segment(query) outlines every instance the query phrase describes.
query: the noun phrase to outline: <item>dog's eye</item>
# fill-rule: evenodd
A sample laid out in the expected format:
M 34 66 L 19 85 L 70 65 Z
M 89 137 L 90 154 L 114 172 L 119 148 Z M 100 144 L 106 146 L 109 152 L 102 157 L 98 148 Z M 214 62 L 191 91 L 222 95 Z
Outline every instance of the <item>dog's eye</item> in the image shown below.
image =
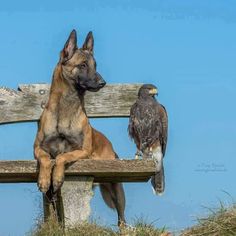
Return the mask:
M 81 63 L 83 64 L 78 65 L 79 69 L 85 69 L 87 67 L 86 63 Z

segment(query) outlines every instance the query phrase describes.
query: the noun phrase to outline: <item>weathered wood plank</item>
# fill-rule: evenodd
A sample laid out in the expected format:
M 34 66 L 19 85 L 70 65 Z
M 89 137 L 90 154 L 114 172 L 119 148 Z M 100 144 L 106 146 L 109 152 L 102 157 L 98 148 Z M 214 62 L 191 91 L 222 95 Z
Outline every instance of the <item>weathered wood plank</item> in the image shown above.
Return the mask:
M 148 181 L 151 176 L 155 173 L 155 162 L 152 160 L 91 160 L 82 160 L 78 161 L 71 165 L 66 168 L 66 179 L 70 180 L 70 177 L 77 176 L 89 176 L 94 177 L 94 182 L 144 182 Z M 36 182 L 38 173 L 37 161 L 31 160 L 27 161 L 0 161 L 0 183 L 8 183 L 31 182 Z
M 8 88 L 0 87 L 0 124 L 5 123 L 25 121 L 35 121 L 39 119 L 48 98 L 50 86 L 49 84 L 32 84 L 28 85 L 19 85 L 18 91 L 13 90 Z M 87 113 L 89 117 L 125 117 L 129 116 L 130 107 L 133 104 L 137 97 L 138 90 L 142 84 L 107 84 L 104 88 L 97 92 L 93 93 L 88 91 L 85 96 L 85 108 Z

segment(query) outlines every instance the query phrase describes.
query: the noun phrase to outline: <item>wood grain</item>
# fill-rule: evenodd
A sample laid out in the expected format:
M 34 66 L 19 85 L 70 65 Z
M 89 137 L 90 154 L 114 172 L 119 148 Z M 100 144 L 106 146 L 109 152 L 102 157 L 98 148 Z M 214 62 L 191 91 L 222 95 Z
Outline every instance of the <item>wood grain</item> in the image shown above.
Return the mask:
M 91 160 L 81 160 L 74 163 L 66 168 L 66 180 L 72 178 L 75 176 L 89 176 L 94 177 L 94 182 L 143 182 L 148 181 L 151 176 L 155 173 L 155 162 L 152 160 Z M 37 161 L 31 160 L 33 161 L 0 161 L 0 183 L 8 183 L 31 182 L 37 182 L 38 168 Z
M 4 87 L 0 87 L 0 123 L 6 123 L 26 121 L 35 121 L 39 120 L 41 114 L 44 108 L 48 98 L 49 94 L 50 84 L 30 84 L 28 85 L 19 85 L 18 91 Z M 104 88 L 97 92 L 87 92 L 85 96 L 85 108 L 89 117 L 125 117 L 129 116 L 130 110 L 131 105 L 135 102 L 139 88 L 140 88 L 141 84 L 107 84 Z

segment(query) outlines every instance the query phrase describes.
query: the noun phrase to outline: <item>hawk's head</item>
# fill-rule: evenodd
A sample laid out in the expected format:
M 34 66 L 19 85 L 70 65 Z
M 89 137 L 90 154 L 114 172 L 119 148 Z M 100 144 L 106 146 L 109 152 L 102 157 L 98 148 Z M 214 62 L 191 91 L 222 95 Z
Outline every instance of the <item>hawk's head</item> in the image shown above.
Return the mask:
M 151 84 L 145 84 L 141 86 L 138 93 L 138 97 L 145 97 L 149 96 L 153 97 L 158 94 L 157 87 Z

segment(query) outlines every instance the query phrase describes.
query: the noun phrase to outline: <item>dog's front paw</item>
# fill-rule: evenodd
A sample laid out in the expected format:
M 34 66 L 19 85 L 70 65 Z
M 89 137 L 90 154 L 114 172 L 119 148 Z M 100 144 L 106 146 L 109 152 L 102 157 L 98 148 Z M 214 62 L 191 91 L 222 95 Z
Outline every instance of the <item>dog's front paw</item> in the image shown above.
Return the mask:
M 59 166 L 55 166 L 53 173 L 53 191 L 56 192 L 62 185 L 64 181 L 64 167 Z
M 38 182 L 38 187 L 41 192 L 46 193 L 49 189 L 51 183 L 50 178 L 50 174 L 49 176 L 47 175 L 41 176 L 43 175 L 39 175 Z
M 51 184 L 51 176 L 52 164 L 50 160 L 44 159 L 41 162 L 39 170 L 38 180 L 37 185 L 38 183 L 38 187 L 41 192 L 46 193 L 48 190 Z
M 53 182 L 53 191 L 54 193 L 58 191 L 61 187 L 64 181 L 63 178 L 58 179 L 60 178 L 56 179 L 54 179 Z

